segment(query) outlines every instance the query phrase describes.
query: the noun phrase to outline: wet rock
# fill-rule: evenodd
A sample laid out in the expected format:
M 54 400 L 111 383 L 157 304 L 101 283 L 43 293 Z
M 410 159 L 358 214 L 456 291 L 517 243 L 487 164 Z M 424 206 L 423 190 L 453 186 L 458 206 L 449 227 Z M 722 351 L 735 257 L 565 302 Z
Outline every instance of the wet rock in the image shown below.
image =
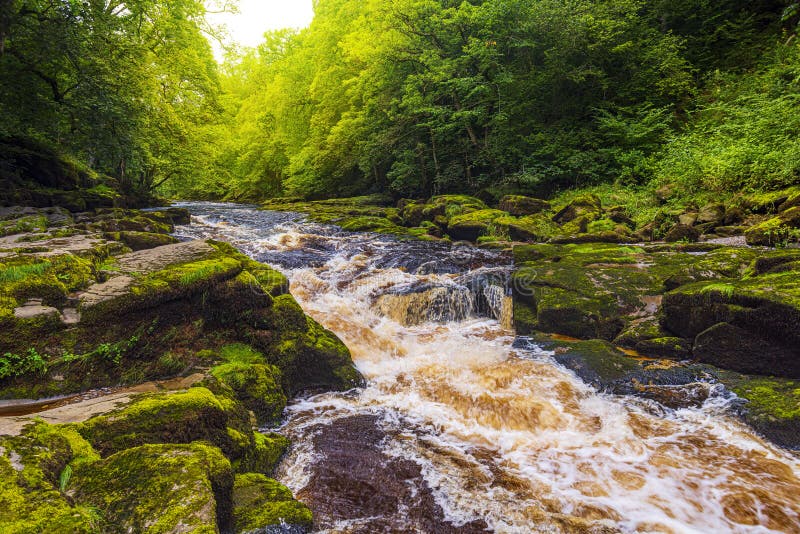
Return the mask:
M 743 419 L 760 433 L 777 444 L 791 449 L 800 450 L 800 382 L 780 378 L 740 375 L 726 373 L 721 375 L 721 380 L 744 401 L 741 411 Z
M 348 530 L 354 534 L 366 534 L 376 532 L 407 532 L 412 529 L 421 532 L 433 532 L 445 534 L 487 532 L 487 525 L 480 520 L 457 526 L 447 521 L 441 508 L 436 502 L 432 490 L 425 481 L 419 465 L 411 461 L 389 456 L 382 451 L 381 444 L 387 436 L 378 426 L 377 417 L 362 415 L 340 419 L 329 425 L 318 428 L 313 439 L 317 460 L 311 467 L 309 484 L 297 495 L 314 513 L 318 529 L 335 528 L 336 521 L 349 521 L 352 527 Z
M 507 212 L 513 216 L 519 216 L 534 215 L 544 211 L 548 211 L 551 207 L 550 203 L 544 200 L 520 195 L 506 195 L 500 200 L 499 209 Z
M 573 371 L 581 379 L 599 390 L 621 395 L 635 395 L 656 401 L 670 408 L 680 408 L 701 405 L 709 397 L 710 387 L 704 382 L 714 376 L 711 367 L 689 364 L 678 364 L 669 361 L 633 359 L 610 344 L 601 340 L 579 341 L 566 341 L 539 335 L 528 341 L 521 341 L 518 346 L 524 348 L 526 343 L 532 343 L 546 350 L 554 350 L 554 359 L 560 364 Z
M 692 340 L 673 337 L 657 337 L 638 341 L 634 346 L 636 351 L 651 357 L 664 358 L 676 360 L 681 360 L 688 359 L 692 353 Z M 705 360 L 700 360 L 709 363 L 715 363 Z
M 281 532 L 309 532 L 313 524 L 311 511 L 303 504 L 295 500 L 290 490 L 278 482 L 260 474 L 248 473 L 235 476 L 233 491 L 233 526 L 235 532 L 255 532 L 262 528 L 269 532 L 269 527 L 276 527 Z
M 407 326 L 421 324 L 425 322 L 437 322 L 460 321 L 470 316 L 475 310 L 475 301 L 472 293 L 467 287 L 458 285 L 420 284 L 395 288 L 389 293 L 379 296 L 376 300 L 375 306 L 382 315 L 389 317 L 401 324 Z

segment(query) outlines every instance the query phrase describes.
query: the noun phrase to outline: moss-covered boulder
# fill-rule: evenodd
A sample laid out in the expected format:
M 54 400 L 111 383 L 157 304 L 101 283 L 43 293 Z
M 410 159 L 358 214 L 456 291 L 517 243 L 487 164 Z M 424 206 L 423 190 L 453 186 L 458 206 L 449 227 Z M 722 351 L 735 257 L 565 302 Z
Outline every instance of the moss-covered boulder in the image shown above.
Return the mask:
M 522 216 L 533 215 L 550 210 L 551 204 L 547 201 L 531 197 L 520 195 L 506 195 L 500 200 L 499 209 L 507 212 L 513 216 Z
M 100 531 L 110 533 L 146 532 L 151 533 L 190 532 L 197 534 L 210 534 L 226 531 L 231 521 L 232 497 L 234 478 L 232 466 L 219 449 L 202 443 L 195 443 L 187 445 L 146 445 L 121 451 L 103 460 L 75 467 L 67 487 L 68 493 L 76 500 L 93 507 L 100 512 Z
M 484 202 L 479 199 L 465 195 L 441 195 L 433 197 L 427 202 L 423 212 L 426 220 L 432 220 L 437 216 L 443 216 L 449 219 L 455 216 L 475 211 L 483 210 L 488 208 Z
M 748 245 L 775 246 L 800 241 L 800 207 L 794 207 L 782 212 L 775 217 L 769 219 L 748 229 L 745 234 Z
M 746 401 L 743 407 L 743 418 L 758 431 L 771 440 L 783 446 L 795 449 L 800 449 L 800 381 L 770 377 L 754 377 L 741 376 L 723 379 L 739 397 Z
M 77 426 L 77 430 L 104 456 L 144 444 L 187 443 L 203 440 L 218 446 L 231 457 L 238 458 L 253 444 L 252 425 L 247 414 L 234 401 L 215 395 L 204 387 L 195 387 L 183 392 L 150 394 L 141 395 L 128 405 L 109 413 L 92 418 Z
M 544 214 L 538 214 L 517 218 L 510 218 L 505 223 L 509 230 L 509 236 L 513 241 L 530 242 L 545 242 L 562 231 L 560 227 Z
M 326 389 L 345 390 L 363 385 L 363 379 L 353 365 L 349 351 L 338 337 L 305 314 L 295 300 L 289 295 L 282 295 L 274 299 L 272 322 L 272 331 L 277 334 L 278 340 L 266 353 L 268 360 L 282 370 L 284 388 L 291 396 L 301 391 Z
M 100 516 L 94 508 L 81 503 L 76 504 L 64 492 L 62 488 L 68 480 L 66 473 L 72 473 L 71 464 L 93 461 L 98 457 L 88 444 L 73 430 L 61 430 L 46 424 L 37 424 L 27 428 L 21 436 L 11 437 L 0 437 L 0 532 L 10 534 L 40 532 L 94 533 L 98 531 Z
M 693 242 L 698 240 L 700 236 L 700 232 L 695 227 L 679 223 L 671 227 L 664 236 L 664 241 L 671 243 L 685 241 Z
M 211 371 L 212 376 L 232 389 L 237 399 L 256 415 L 259 424 L 271 423 L 279 420 L 286 405 L 287 399 L 282 386 L 282 373 L 276 366 L 257 363 L 231 362 L 214 367 Z
M 447 233 L 455 240 L 476 241 L 481 236 L 488 234 L 494 221 L 507 215 L 505 212 L 499 210 L 483 209 L 451 217 L 447 226 Z
M 681 337 L 695 339 L 694 354 L 703 361 L 745 373 L 770 374 L 794 378 L 800 377 L 800 333 L 796 327 L 800 322 L 800 278 L 796 270 L 758 275 L 739 280 L 729 280 L 722 283 L 699 283 L 685 285 L 665 295 L 663 325 Z
M 553 218 L 554 221 L 560 224 L 564 224 L 572 222 L 580 218 L 584 218 L 588 220 L 594 220 L 602 217 L 602 206 L 600 198 L 593 194 L 585 194 L 576 197 L 557 212 Z
M 305 505 L 295 500 L 290 490 L 276 481 L 259 474 L 249 473 L 235 476 L 233 492 L 233 524 L 235 532 L 268 532 L 270 527 L 277 528 L 283 531 L 289 528 L 310 529 L 313 525 L 312 513 Z

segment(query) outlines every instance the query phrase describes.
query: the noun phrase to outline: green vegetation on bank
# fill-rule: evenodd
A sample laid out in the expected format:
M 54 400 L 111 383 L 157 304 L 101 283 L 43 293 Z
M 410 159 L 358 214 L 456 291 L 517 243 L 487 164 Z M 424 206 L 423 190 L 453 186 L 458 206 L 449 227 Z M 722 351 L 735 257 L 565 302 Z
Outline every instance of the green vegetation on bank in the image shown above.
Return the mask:
M 3 4 L 0 31 L 0 177 L 6 187 L 0 197 L 5 204 L 58 204 L 77 210 L 149 197 L 155 191 L 176 197 L 253 200 L 281 197 L 326 198 L 381 193 L 400 199 L 466 192 L 496 204 L 506 193 L 548 198 L 576 189 L 627 191 L 625 207 L 648 209 L 658 191 L 668 190 L 676 202 L 785 188 L 800 179 L 800 120 L 796 112 L 800 90 L 800 4 L 795 0 L 705 1 L 580 0 L 568 3 L 546 0 L 395 0 L 391 1 L 319 0 L 310 28 L 268 33 L 258 48 L 229 54 L 224 64 L 215 64 L 203 32 L 215 32 L 204 19 L 206 6 L 198 0 L 137 0 L 123 4 L 14 0 Z M 363 219 L 351 229 L 373 228 L 382 222 Z

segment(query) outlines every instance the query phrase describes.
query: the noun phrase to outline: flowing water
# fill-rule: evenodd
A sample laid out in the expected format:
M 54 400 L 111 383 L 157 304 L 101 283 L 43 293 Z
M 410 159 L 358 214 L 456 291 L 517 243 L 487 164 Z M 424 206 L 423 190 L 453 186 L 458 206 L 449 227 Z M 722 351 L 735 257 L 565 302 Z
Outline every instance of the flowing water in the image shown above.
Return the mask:
M 278 267 L 289 276 L 292 293 L 308 313 L 343 339 L 369 385 L 358 391 L 317 395 L 293 402 L 282 429 L 295 443 L 278 476 L 313 510 L 322 532 L 800 532 L 800 461 L 795 455 L 766 443 L 728 414 L 726 396 L 714 395 L 700 408 L 669 410 L 649 401 L 598 394 L 531 343 L 516 343 L 508 327 L 509 301 L 501 288 L 510 271 L 509 257 L 476 249 L 417 242 L 402 242 L 383 236 L 347 233 L 305 221 L 296 214 L 257 211 L 247 206 L 191 202 L 194 225 L 178 229 L 179 236 L 225 239 L 256 259 Z

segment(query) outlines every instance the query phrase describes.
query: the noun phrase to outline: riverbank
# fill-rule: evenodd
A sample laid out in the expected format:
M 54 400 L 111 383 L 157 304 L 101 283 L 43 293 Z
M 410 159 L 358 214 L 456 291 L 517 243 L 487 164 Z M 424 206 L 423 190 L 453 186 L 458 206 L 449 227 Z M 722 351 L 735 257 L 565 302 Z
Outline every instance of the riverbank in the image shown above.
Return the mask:
M 171 235 L 177 225 L 191 222 L 187 210 L 138 211 L 107 208 L 75 214 L 61 208 L 1 208 L 3 235 L 0 239 L 0 399 L 64 398 L 63 404 L 45 412 L 43 420 L 25 415 L 32 403 L 4 402 L 6 412 L 16 405 L 21 413 L 3 415 L 0 460 L 3 481 L 0 518 L 2 532 L 54 531 L 65 532 L 189 531 L 196 532 L 243 532 L 287 523 L 303 530 L 312 524 L 311 512 L 270 476 L 290 443 L 281 435 L 256 431 L 278 422 L 289 398 L 299 392 L 351 388 L 363 383 L 346 348 L 336 336 L 305 315 L 289 292 L 284 275 L 241 254 L 225 243 L 199 240 L 181 241 Z M 173 377 L 178 379 L 152 387 L 145 383 Z M 69 395 L 95 390 L 89 397 Z

